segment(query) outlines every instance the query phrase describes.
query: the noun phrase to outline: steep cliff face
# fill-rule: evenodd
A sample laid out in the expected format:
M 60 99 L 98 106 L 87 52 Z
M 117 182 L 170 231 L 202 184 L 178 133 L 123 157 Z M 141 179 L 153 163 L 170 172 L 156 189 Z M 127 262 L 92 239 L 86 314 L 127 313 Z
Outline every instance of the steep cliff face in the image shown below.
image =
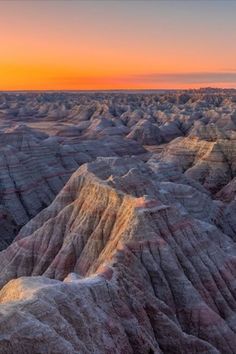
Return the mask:
M 235 313 L 235 289 L 233 285 L 236 269 L 235 245 L 232 239 L 215 226 L 214 219 L 202 214 L 192 202 L 193 187 L 179 183 L 157 181 L 155 171 L 146 164 L 135 158 L 102 158 L 92 163 L 84 165 L 73 175 L 51 205 L 40 213 L 23 228 L 11 246 L 0 254 L 2 269 L 0 275 L 2 289 L 0 293 L 1 331 L 0 348 L 7 353 L 13 353 L 17 344 L 19 353 L 44 351 L 70 353 L 177 353 L 195 352 L 200 353 L 234 353 L 236 324 Z M 214 204 L 205 192 L 205 203 L 216 218 L 222 212 L 220 204 Z M 202 192 L 195 190 L 196 199 Z

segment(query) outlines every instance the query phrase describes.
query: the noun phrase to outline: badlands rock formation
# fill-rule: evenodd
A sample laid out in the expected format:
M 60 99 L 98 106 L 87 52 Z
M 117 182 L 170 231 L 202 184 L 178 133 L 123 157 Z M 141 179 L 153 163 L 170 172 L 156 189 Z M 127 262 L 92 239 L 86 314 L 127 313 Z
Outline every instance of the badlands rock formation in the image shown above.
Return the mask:
M 197 91 L 165 93 L 56 93 L 2 94 L 0 98 L 1 130 L 0 146 L 1 166 L 0 179 L 1 201 L 1 214 L 0 234 L 3 250 L 0 254 L 0 353 L 8 354 L 43 353 L 115 353 L 119 354 L 184 353 L 236 353 L 236 247 L 235 154 L 236 150 L 235 131 L 236 92 L 232 91 Z
M 122 156 L 128 154 L 139 154 L 146 151 L 134 141 L 125 140 L 121 137 L 106 137 L 98 141 L 85 140 L 85 141 L 76 140 L 76 138 L 70 140 L 51 137 L 33 128 L 30 128 L 25 125 L 17 125 L 12 128 L 4 129 L 0 134 L 0 191 L 1 195 L 0 204 L 0 250 L 9 245 L 21 227 L 41 210 L 50 204 L 69 178 L 72 173 L 84 162 L 91 161 L 98 156 Z

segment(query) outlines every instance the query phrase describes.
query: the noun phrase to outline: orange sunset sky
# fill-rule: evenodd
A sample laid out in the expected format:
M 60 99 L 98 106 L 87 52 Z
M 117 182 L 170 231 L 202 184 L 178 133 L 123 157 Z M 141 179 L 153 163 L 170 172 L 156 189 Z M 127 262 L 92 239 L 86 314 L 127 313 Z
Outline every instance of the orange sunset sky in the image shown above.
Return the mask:
M 102 1 L 98 0 L 90 1 L 19 1 L 0 1 L 0 90 L 48 90 L 121 89 L 143 89 L 188 88 L 208 86 L 219 87 L 236 87 L 236 1 L 217 0 L 187 1 L 174 0 L 170 1 Z

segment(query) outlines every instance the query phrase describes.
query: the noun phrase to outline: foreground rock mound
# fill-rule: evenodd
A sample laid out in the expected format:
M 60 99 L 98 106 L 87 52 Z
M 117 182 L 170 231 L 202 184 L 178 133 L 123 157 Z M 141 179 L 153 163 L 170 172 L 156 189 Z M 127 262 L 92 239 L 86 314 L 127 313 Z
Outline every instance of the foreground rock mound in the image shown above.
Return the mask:
M 5 353 L 15 353 L 15 348 L 21 353 L 62 353 L 197 353 L 234 353 L 236 345 L 236 300 L 236 290 L 234 284 L 236 270 L 235 243 L 216 226 L 216 220 L 222 211 L 222 202 L 213 202 L 206 190 L 194 181 L 177 172 L 170 177 L 171 181 L 163 181 L 160 172 L 166 166 L 155 160 L 145 163 L 136 158 L 101 158 L 92 163 L 86 164 L 76 171 L 51 205 L 40 213 L 23 228 L 12 245 L 0 254 L 2 269 L 0 275 L 2 289 L 0 293 L 0 350 Z M 200 200 L 203 195 L 211 213 L 204 213 L 199 205 L 190 196 L 194 194 Z

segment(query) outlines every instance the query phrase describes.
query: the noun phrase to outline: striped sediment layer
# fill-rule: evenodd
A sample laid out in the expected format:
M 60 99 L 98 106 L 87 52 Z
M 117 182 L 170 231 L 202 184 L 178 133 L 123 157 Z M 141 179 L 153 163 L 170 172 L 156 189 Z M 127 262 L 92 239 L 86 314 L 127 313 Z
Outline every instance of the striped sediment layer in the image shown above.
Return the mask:
M 236 307 L 234 282 L 236 270 L 235 243 L 216 226 L 213 215 L 217 217 L 221 211 L 221 202 L 214 203 L 205 192 L 205 206 L 213 218 L 207 220 L 207 214 L 201 214 L 191 197 L 200 198 L 202 191 L 193 191 L 194 187 L 176 182 L 163 182 L 156 179 L 154 170 L 138 159 L 101 158 L 79 168 L 73 175 L 51 205 L 36 216 L 23 228 L 12 245 L 0 254 L 2 269 L 0 274 L 2 289 L 0 293 L 1 332 L 0 349 L 7 353 L 15 353 L 16 344 L 19 353 L 31 352 L 96 353 L 163 353 L 167 352 L 192 353 L 234 353 L 236 325 L 235 311 Z
M 0 206 L 2 210 L 0 220 L 0 250 L 9 245 L 16 235 L 21 227 L 26 224 L 29 220 L 50 204 L 75 170 L 82 164 L 92 160 L 99 156 L 122 156 L 128 154 L 139 154 L 145 152 L 143 148 L 135 142 L 116 137 L 98 141 L 60 141 L 60 139 L 50 137 L 33 129 L 20 125 L 13 129 L 5 130 L 0 137 Z

